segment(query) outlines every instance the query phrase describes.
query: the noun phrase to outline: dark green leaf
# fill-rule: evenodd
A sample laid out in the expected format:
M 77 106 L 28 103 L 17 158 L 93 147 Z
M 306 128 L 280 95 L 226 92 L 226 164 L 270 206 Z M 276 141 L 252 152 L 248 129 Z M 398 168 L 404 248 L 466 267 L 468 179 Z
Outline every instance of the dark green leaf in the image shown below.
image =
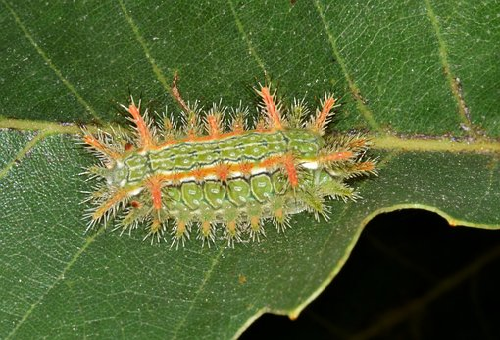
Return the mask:
M 256 317 L 267 311 L 295 316 L 324 289 L 344 264 L 364 227 L 378 213 L 407 208 L 422 208 L 439 213 L 451 224 L 493 229 L 500 228 L 500 170 L 499 166 L 500 100 L 498 85 L 499 6 L 496 1 L 470 2 L 446 1 L 402 2 L 266 1 L 87 2 L 1 1 L 0 6 L 0 61 L 0 246 L 0 338 L 83 337 L 231 338 L 242 332 Z M 304 96 L 313 107 L 325 91 L 334 91 L 343 104 L 338 111 L 337 130 L 366 130 L 374 140 L 373 156 L 379 156 L 379 176 L 354 182 L 364 199 L 354 202 L 330 202 L 331 220 L 317 222 L 307 213 L 292 218 L 292 228 L 280 235 L 268 224 L 267 237 L 259 243 L 238 244 L 233 250 L 222 243 L 209 249 L 193 239 L 177 251 L 164 244 L 151 246 L 138 232 L 127 238 L 105 231 L 85 235 L 82 201 L 89 186 L 79 172 L 96 161 L 74 142 L 78 123 L 106 126 L 108 122 L 127 124 L 116 103 L 126 103 L 130 94 L 152 110 L 162 111 L 167 103 L 172 111 L 178 110 L 169 92 L 175 71 L 180 75 L 179 87 L 185 99 L 208 106 L 222 98 L 226 105 L 256 105 L 251 88 L 259 82 L 272 81 L 286 100 Z

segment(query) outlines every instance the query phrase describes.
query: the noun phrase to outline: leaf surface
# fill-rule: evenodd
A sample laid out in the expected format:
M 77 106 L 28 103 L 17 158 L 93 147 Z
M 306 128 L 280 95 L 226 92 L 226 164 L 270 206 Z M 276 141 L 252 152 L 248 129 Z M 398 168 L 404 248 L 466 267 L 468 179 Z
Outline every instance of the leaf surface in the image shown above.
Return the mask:
M 498 56 L 499 31 L 498 4 L 494 1 L 464 3 L 455 1 L 341 3 L 330 1 L 251 2 L 227 1 L 195 2 L 14 2 L 0 1 L 1 44 L 0 151 L 0 337 L 108 337 L 229 338 L 241 333 L 256 317 L 267 311 L 295 316 L 324 289 L 343 266 L 365 225 L 378 213 L 406 208 L 424 208 L 444 216 L 450 224 L 493 229 L 500 228 L 500 179 L 499 160 L 500 108 Z M 330 202 L 331 219 L 316 221 L 309 213 L 294 216 L 291 229 L 279 234 L 268 224 L 267 237 L 259 243 L 238 244 L 233 250 L 222 243 L 205 249 L 193 238 L 183 249 L 171 250 L 167 244 L 153 245 L 141 241 L 140 231 L 126 238 L 105 230 L 85 235 L 83 192 L 90 189 L 79 172 L 96 161 L 74 141 L 80 123 L 106 127 L 108 123 L 127 124 L 116 103 L 125 103 L 130 93 L 152 110 L 162 111 L 167 104 L 171 111 L 178 111 L 170 92 L 175 71 L 181 76 L 179 86 L 186 101 L 200 100 L 206 108 L 221 98 L 227 106 L 256 106 L 251 86 L 271 80 L 289 103 L 292 97 L 305 98 L 313 107 L 325 91 L 334 91 L 342 102 L 336 122 L 336 130 L 366 130 L 374 140 L 373 156 L 379 156 L 379 176 L 354 182 L 364 198 L 356 202 Z

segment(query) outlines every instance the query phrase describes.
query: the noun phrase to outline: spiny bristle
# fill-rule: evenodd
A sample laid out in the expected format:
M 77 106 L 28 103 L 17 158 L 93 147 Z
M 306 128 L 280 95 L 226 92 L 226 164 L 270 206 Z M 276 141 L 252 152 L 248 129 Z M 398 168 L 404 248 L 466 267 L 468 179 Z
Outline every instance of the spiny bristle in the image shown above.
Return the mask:
M 211 244 L 211 243 L 215 243 L 215 241 L 216 223 L 211 222 L 207 221 L 203 221 L 203 222 L 198 223 L 198 232 L 197 239 L 201 239 L 202 241 L 202 246 L 204 246 L 206 241 L 208 247 L 210 248 Z
M 121 127 L 115 128 L 116 127 L 111 127 L 112 135 L 112 143 L 115 148 L 114 150 L 116 153 L 121 155 L 128 151 L 127 149 L 127 145 L 134 146 L 135 141 L 130 135 L 123 131 Z
M 323 214 L 325 208 L 324 201 L 324 197 L 321 191 L 316 188 L 313 191 L 313 188 L 305 188 L 301 190 L 298 190 L 296 195 L 303 201 L 311 212 L 314 212 L 317 221 L 319 218 L 319 214 Z
M 325 196 L 336 199 L 341 199 L 345 201 L 349 199 L 355 199 L 356 195 L 354 189 L 341 182 L 337 181 L 332 181 L 327 183 L 324 183 L 321 190 Z
M 243 108 L 240 101 L 240 105 L 235 109 L 231 109 L 229 114 L 231 122 L 230 125 L 230 131 L 237 133 L 241 133 L 247 130 L 251 129 L 252 126 L 248 120 L 249 118 L 249 113 L 248 108 Z
M 89 134 L 85 134 L 83 138 L 84 143 L 86 144 L 88 149 L 103 161 L 121 158 L 121 154 L 119 149 L 114 142 L 113 138 L 110 134 L 103 132 L 99 131 L 96 136 Z
M 177 121 L 173 113 L 171 114 L 168 113 L 168 108 L 166 108 L 164 112 L 160 115 L 162 123 L 158 131 L 159 135 L 158 138 L 161 143 L 173 143 L 177 140 L 182 139 L 183 135 L 178 126 Z
M 174 228 L 173 226 L 171 234 L 172 236 L 172 240 L 171 249 L 175 244 L 176 250 L 181 242 L 183 247 L 187 238 L 188 241 L 189 240 L 190 228 L 190 224 L 187 224 L 183 222 L 175 221 Z
M 321 109 L 317 108 L 316 115 L 310 122 L 306 127 L 307 128 L 318 133 L 322 136 L 325 134 L 325 127 L 329 124 L 334 113 L 332 111 L 335 105 L 335 100 L 333 96 L 326 93 L 324 98 L 321 102 Z
M 281 108 L 281 102 L 276 103 L 275 96 L 275 92 L 271 93 L 270 87 L 261 87 L 261 89 L 256 91 L 259 96 L 261 96 L 263 103 L 259 105 L 259 106 L 264 114 L 267 123 L 266 126 L 271 129 L 282 129 Z
M 242 242 L 242 232 L 247 229 L 248 225 L 244 222 L 242 221 L 238 222 L 238 224 L 237 225 L 235 221 L 228 223 L 224 224 L 224 237 L 227 241 L 227 246 L 233 248 L 235 242 L 237 243 Z
M 370 139 L 362 134 L 358 133 L 351 135 L 339 135 L 331 136 L 326 139 L 327 143 L 332 150 L 337 149 L 338 151 L 347 150 L 357 153 L 365 152 L 371 145 L 372 143 Z
M 255 242 L 255 241 L 260 242 L 260 236 L 266 237 L 265 228 L 264 230 L 262 223 L 264 222 L 262 221 L 261 221 L 258 226 L 249 228 L 249 236 L 251 240 Z
M 128 118 L 134 125 L 134 130 L 138 146 L 142 148 L 147 149 L 156 144 L 155 131 L 151 128 L 153 127 L 152 120 L 149 119 L 148 114 L 148 110 L 145 110 L 141 116 L 140 109 L 140 102 L 138 108 L 132 103 L 126 110 L 133 116 Z
M 284 232 L 285 230 L 286 229 L 291 227 L 290 224 L 290 217 L 288 213 L 282 208 L 279 209 L 275 211 L 274 210 L 274 215 L 272 219 L 272 221 L 276 228 L 278 232 Z
M 196 102 L 191 106 L 188 102 L 189 111 L 183 113 L 182 120 L 183 118 L 183 132 L 186 137 L 190 138 L 194 138 L 201 135 L 203 130 L 203 126 L 200 113 L 202 111 L 198 107 L 198 102 Z
M 310 114 L 309 110 L 305 104 L 305 99 L 298 100 L 294 99 L 293 103 L 290 109 L 288 117 L 288 126 L 291 128 L 304 128 L 306 123 L 307 118 Z
M 204 119 L 205 130 L 206 134 L 214 138 L 218 138 L 224 131 L 223 121 L 225 116 L 226 108 L 220 104 L 214 104 L 212 108 L 208 112 Z
M 150 225 L 147 226 L 146 229 L 148 231 L 146 235 L 144 236 L 143 241 L 149 239 L 151 239 L 151 244 L 153 244 L 155 240 L 159 243 L 163 238 L 163 235 L 166 229 L 166 226 L 158 220 L 153 219 L 153 220 Z

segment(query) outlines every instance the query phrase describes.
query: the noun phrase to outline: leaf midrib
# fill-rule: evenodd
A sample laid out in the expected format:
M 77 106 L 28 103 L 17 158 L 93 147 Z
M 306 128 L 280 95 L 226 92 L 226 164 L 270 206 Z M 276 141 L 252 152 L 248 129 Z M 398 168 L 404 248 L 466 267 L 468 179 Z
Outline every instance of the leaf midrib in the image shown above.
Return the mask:
M 427 135 L 420 134 L 399 136 L 395 133 L 387 130 L 383 133 L 370 133 L 366 134 L 373 144 L 370 149 L 394 150 L 415 151 L 419 151 L 423 152 L 428 151 L 465 152 L 490 153 L 495 153 L 500 152 L 500 140 L 496 138 L 482 137 L 471 140 L 470 138 L 453 136 Z M 24 131 L 40 131 L 40 133 L 45 135 L 60 134 L 71 134 L 73 135 L 81 133 L 81 128 L 74 123 L 63 124 L 46 121 L 8 118 L 0 118 L 0 129 L 12 129 Z M 111 132 L 119 127 L 108 123 L 108 128 L 101 128 L 90 125 L 86 125 L 87 130 L 94 133 L 100 130 L 107 132 Z

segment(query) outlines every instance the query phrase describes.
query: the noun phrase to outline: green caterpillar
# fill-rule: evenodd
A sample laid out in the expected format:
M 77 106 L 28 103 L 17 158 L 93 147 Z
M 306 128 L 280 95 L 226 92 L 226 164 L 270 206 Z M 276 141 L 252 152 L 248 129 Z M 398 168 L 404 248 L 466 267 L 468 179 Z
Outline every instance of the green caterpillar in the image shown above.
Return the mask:
M 158 132 L 133 102 L 127 109 L 135 126 L 134 140 L 124 135 L 114 136 L 101 132 L 96 136 L 86 133 L 82 140 L 103 160 L 102 165 L 90 168 L 89 173 L 104 180 L 89 199 L 93 205 L 88 214 L 90 219 L 88 229 L 119 214 L 117 228 L 130 232 L 144 222 L 147 226 L 147 237 L 160 242 L 168 229 L 173 236 L 173 245 L 185 242 L 193 228 L 198 229 L 198 237 L 210 243 L 215 241 L 217 227 L 222 226 L 225 238 L 230 245 L 243 239 L 247 232 L 252 240 L 264 233 L 263 221 L 270 218 L 280 230 L 288 225 L 289 215 L 305 211 L 328 217 L 323 201 L 327 197 L 347 199 L 357 197 L 354 190 L 343 182 L 354 176 L 375 172 L 375 163 L 371 160 L 362 160 L 369 143 L 363 136 L 349 136 L 324 138 L 325 128 L 330 119 L 335 102 L 332 96 L 326 95 L 314 118 L 307 121 L 308 112 L 301 102 L 295 102 L 285 116 L 268 87 L 262 87 L 258 92 L 264 103 L 260 106 L 263 116 L 253 129 L 245 129 L 244 123 L 247 110 L 233 109 L 231 127 L 227 131 L 222 128 L 225 109 L 216 105 L 202 116 L 199 109 L 186 105 L 179 95 L 178 100 L 184 110 L 186 123 L 181 131 L 175 128 L 172 119 L 165 118 L 162 131 Z

